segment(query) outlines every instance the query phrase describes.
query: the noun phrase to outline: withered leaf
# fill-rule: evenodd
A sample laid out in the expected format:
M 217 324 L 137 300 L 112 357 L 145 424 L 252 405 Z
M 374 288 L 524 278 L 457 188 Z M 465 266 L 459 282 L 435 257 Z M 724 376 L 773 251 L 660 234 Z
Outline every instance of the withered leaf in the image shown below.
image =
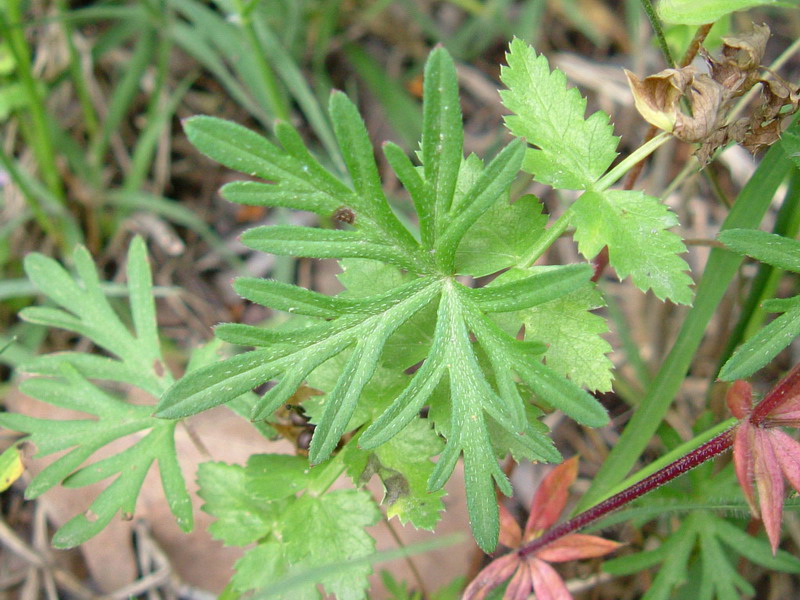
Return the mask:
M 634 99 L 636 107 L 645 120 L 662 130 L 671 132 L 675 125 L 678 114 L 678 103 L 685 92 L 695 73 L 694 69 L 688 67 L 681 69 L 667 69 L 641 80 L 634 74 L 626 69 L 625 71 Z
M 722 39 L 724 43 L 721 58 L 717 60 L 705 51 L 701 49 L 701 53 L 709 66 L 711 78 L 722 86 L 726 91 L 728 99 L 739 97 L 753 87 L 759 80 L 759 67 L 770 32 L 769 28 L 765 25 L 754 25 L 750 31 L 734 36 L 727 36 Z
M 693 78 L 690 85 L 690 100 L 691 116 L 683 113 L 678 114 L 674 130 L 675 137 L 687 142 L 700 142 L 706 139 L 717 129 L 724 115 L 722 109 L 726 99 L 724 91 L 721 85 L 713 80 L 708 75 L 700 74 Z

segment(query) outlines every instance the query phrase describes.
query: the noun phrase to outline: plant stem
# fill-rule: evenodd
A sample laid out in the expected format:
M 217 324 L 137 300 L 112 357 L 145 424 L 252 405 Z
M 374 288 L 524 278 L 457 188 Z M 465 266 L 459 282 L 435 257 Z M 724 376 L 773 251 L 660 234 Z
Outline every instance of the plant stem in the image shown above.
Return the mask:
M 672 133 L 662 132 L 646 142 L 623 160 L 615 167 L 595 183 L 593 190 L 601 192 L 607 190 L 615 183 L 627 172 L 665 143 L 672 137 Z
M 663 31 L 660 20 L 657 15 L 650 0 L 640 0 L 644 11 L 650 23 L 659 44 L 659 46 L 667 64 L 671 68 L 675 68 L 675 62 L 672 56 Z
M 567 209 L 556 221 L 553 225 L 548 228 L 541 237 L 536 240 L 529 250 L 527 255 L 519 261 L 518 268 L 527 268 L 533 265 L 544 253 L 566 230 L 569 226 L 571 217 L 571 210 Z
M 618 509 L 647 493 L 656 489 L 703 463 L 728 450 L 732 446 L 734 426 L 725 431 L 694 450 L 647 477 L 570 519 L 547 530 L 540 536 L 517 550 L 517 554 L 522 557 L 535 552 L 558 539 L 584 527 Z

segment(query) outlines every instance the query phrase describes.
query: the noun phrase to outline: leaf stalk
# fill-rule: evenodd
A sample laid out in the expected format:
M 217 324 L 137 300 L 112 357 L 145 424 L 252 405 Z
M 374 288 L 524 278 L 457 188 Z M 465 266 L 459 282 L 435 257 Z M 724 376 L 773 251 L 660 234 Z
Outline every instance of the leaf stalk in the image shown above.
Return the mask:
M 687 454 L 647 477 L 570 519 L 547 530 L 540 536 L 517 550 L 517 554 L 521 557 L 531 554 L 560 538 L 580 529 L 620 508 L 647 493 L 656 489 L 731 448 L 735 426 L 733 426 Z

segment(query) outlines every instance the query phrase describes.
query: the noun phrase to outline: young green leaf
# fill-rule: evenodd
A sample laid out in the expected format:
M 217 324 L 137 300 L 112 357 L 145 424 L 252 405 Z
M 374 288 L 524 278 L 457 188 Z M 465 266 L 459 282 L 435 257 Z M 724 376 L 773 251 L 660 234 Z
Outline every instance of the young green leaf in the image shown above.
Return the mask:
M 656 200 L 640 192 L 595 190 L 595 184 L 615 159 L 617 141 L 606 114 L 598 111 L 585 119 L 586 103 L 576 88 L 567 88 L 565 75 L 557 70 L 551 71 L 547 59 L 517 38 L 511 43 L 507 58 L 508 66 L 502 69 L 501 78 L 509 89 L 501 92 L 502 101 L 513 114 L 505 119 L 511 133 L 524 137 L 535 148 L 528 148 L 522 167 L 538 180 L 555 187 L 587 191 L 570 207 L 571 223 L 576 229 L 574 236 L 583 255 L 591 260 L 606 245 L 609 249 L 609 261 L 622 280 L 630 274 L 634 282 L 643 292 L 651 288 L 658 298 L 686 304 L 691 302 L 691 278 L 685 273 L 689 267 L 678 255 L 686 250 L 679 237 L 666 229 L 677 225 L 677 218 Z
M 80 487 L 116 476 L 113 482 L 101 492 L 86 512 L 73 518 L 56 532 L 53 542 L 58 547 L 73 547 L 96 535 L 120 511 L 125 519 L 133 515 L 140 488 L 152 463 L 158 461 L 164 492 L 170 508 L 184 532 L 191 530 L 193 521 L 191 503 L 177 459 L 173 436 L 176 423 L 152 418 L 152 407 L 133 405 L 103 390 L 88 378 L 128 383 L 158 397 L 173 382 L 162 357 L 157 332 L 149 266 L 143 241 L 135 237 L 129 249 L 127 271 L 133 333 L 120 319 L 103 294 L 94 266 L 86 250 L 79 247 L 73 255 L 79 278 L 75 279 L 53 260 L 34 253 L 25 260 L 28 275 L 41 291 L 63 308 L 35 307 L 24 310 L 21 316 L 29 321 L 51 326 L 62 326 L 83 335 L 118 358 L 106 358 L 80 353 L 66 353 L 40 357 L 23 369 L 38 376 L 24 381 L 20 387 L 23 392 L 51 405 L 93 415 L 94 419 L 38 419 L 11 413 L 0 413 L 0 425 L 26 433 L 41 457 L 69 450 L 36 475 L 27 487 L 26 496 L 33 499 L 60 482 L 69 487 Z M 82 466 L 93 454 L 117 439 L 141 431 L 148 432 L 129 448 L 88 465 Z
M 220 463 L 207 463 L 201 466 L 199 475 L 200 495 L 206 501 L 202 509 L 218 518 L 210 527 L 211 534 L 228 544 L 243 545 L 258 543 L 236 563 L 236 572 L 232 581 L 235 589 L 241 593 L 266 587 L 280 581 L 291 572 L 364 557 L 374 552 L 374 541 L 363 529 L 378 522 L 380 514 L 368 493 L 355 490 L 341 490 L 296 496 L 295 492 L 302 490 L 317 476 L 304 458 L 279 455 L 254 455 L 245 467 Z M 321 598 L 316 584 L 321 584 L 327 592 L 341 599 L 358 600 L 364 598 L 370 567 L 366 565 L 327 575 L 320 581 L 309 581 L 307 585 L 282 598 Z
M 735 553 L 748 558 L 767 568 L 792 573 L 800 573 L 800 561 L 787 552 L 779 551 L 774 558 L 767 540 L 749 536 L 727 521 L 708 511 L 696 511 L 686 517 L 680 525 L 659 548 L 606 561 L 603 566 L 604 571 L 619 576 L 632 574 L 660 564 L 656 574 L 642 600 L 667 600 L 684 591 L 690 591 L 693 598 L 732 600 L 754 594 L 755 590 L 741 575 Z
M 421 158 L 424 169 L 424 177 L 432 193 L 429 199 L 421 198 L 422 203 L 415 206 L 418 213 L 423 244 L 430 247 L 436 237 L 445 227 L 452 204 L 463 156 L 463 127 L 457 77 L 452 59 L 444 48 L 437 48 L 431 53 L 425 67 L 423 98 L 423 128 L 421 146 Z
M 279 516 L 284 503 L 261 499 L 246 490 L 247 472 L 246 467 L 218 462 L 207 462 L 200 465 L 198 471 L 199 496 L 204 500 L 203 511 L 217 518 L 209 527 L 209 531 L 213 537 L 222 541 L 227 545 L 244 546 L 255 542 L 269 534 L 274 522 Z
M 537 180 L 557 188 L 574 189 L 589 189 L 604 173 L 615 158 L 618 139 L 613 136 L 613 129 L 606 114 L 598 111 L 585 119 L 586 102 L 577 89 L 567 87 L 566 78 L 562 72 L 550 69 L 547 59 L 537 53 L 522 40 L 514 39 L 506 56 L 508 66 L 501 68 L 501 79 L 508 89 L 500 92 L 503 103 L 514 114 L 506 118 L 506 125 L 513 135 L 523 137 L 534 147 L 527 150 L 523 166 L 524 170 L 534 175 Z
M 440 513 L 445 508 L 442 499 L 444 491 L 428 491 L 427 482 L 434 468 L 431 457 L 441 452 L 443 443 L 425 420 L 416 420 L 388 442 L 371 451 L 366 451 L 358 447 L 356 438 L 349 443 L 343 451 L 343 460 L 351 477 L 358 483 L 366 483 L 373 475 L 377 475 L 384 485 L 385 495 L 383 499 L 388 517 L 398 517 L 401 523 L 411 522 L 417 528 L 433 530 L 440 519 Z
M 525 338 L 548 343 L 544 356 L 549 367 L 559 373 L 566 376 L 579 385 L 589 389 L 604 392 L 611 390 L 612 377 L 611 370 L 613 366 L 607 355 L 612 349 L 610 345 L 601 335 L 609 330 L 605 320 L 591 311 L 605 306 L 602 296 L 594 286 L 587 284 L 568 294 L 522 311 L 520 315 L 525 326 Z

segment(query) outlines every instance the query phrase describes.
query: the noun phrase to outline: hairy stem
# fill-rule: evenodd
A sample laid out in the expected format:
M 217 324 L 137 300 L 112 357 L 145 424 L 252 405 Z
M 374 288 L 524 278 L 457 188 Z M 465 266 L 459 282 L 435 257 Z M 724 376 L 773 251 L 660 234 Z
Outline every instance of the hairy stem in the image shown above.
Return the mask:
M 644 11 L 656 36 L 659 46 L 667 64 L 671 68 L 675 68 L 675 63 L 666 40 L 661 23 L 650 0 L 640 0 Z
M 647 493 L 669 482 L 699 465 L 728 450 L 732 446 L 734 428 L 731 427 L 694 450 L 649 476 L 570 519 L 547 530 L 540 536 L 517 550 L 517 554 L 522 557 L 537 551 L 558 539 L 580 529 L 620 508 Z

